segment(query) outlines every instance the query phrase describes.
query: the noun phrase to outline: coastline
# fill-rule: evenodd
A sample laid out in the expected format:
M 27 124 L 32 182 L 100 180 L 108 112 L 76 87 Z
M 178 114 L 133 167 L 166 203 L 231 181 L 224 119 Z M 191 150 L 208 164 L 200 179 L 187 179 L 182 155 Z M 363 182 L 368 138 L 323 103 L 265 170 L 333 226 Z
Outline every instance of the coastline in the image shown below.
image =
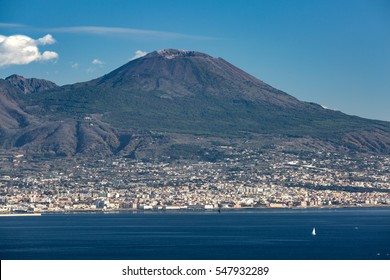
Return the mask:
M 186 208 L 174 209 L 103 209 L 99 210 L 93 209 L 80 209 L 56 211 L 47 211 L 28 213 L 22 213 L 4 212 L 0 213 L 0 217 L 20 217 L 37 216 L 59 214 L 115 214 L 130 213 L 134 214 L 153 213 L 179 213 L 183 214 L 188 213 L 213 213 L 220 214 L 226 212 L 232 213 L 236 212 L 247 211 L 282 211 L 295 210 L 299 211 L 332 210 L 338 210 L 342 209 L 347 210 L 354 210 L 359 209 L 361 210 L 390 209 L 390 205 L 373 205 L 355 206 L 348 206 L 342 205 L 338 206 L 332 205 L 334 206 L 308 207 L 247 207 L 235 208 L 209 209 L 190 209 Z
M 13 217 L 30 216 L 40 216 L 43 214 L 41 213 L 14 213 L 10 212 L 6 214 L 3 214 L 5 213 L 0 214 L 0 217 Z

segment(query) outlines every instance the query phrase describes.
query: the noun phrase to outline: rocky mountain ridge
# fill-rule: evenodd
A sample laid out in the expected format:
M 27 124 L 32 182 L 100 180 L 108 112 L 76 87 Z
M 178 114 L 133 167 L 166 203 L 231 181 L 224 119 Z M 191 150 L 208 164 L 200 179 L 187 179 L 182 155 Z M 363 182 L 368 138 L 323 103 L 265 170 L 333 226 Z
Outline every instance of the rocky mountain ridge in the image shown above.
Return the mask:
M 58 87 L 56 84 L 50 81 L 42 79 L 30 78 L 25 78 L 22 76 L 14 74 L 4 79 L 7 81 L 12 85 L 20 90 L 25 94 L 28 94 L 40 92 L 53 89 Z

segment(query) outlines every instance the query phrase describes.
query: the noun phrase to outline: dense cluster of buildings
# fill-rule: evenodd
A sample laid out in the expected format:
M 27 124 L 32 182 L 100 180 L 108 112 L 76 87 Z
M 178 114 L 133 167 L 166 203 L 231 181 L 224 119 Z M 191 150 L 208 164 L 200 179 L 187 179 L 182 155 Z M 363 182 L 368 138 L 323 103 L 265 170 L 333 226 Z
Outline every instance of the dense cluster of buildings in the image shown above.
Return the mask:
M 2 154 L 0 158 L 0 212 L 81 211 L 94 210 L 163 210 L 186 209 L 190 210 L 253 207 L 322 207 L 345 206 L 390 206 L 390 158 L 385 156 L 363 155 L 348 156 L 335 153 L 320 152 L 292 153 L 272 151 L 265 152 L 247 149 L 235 150 L 228 147 L 222 147 L 228 151 L 226 158 L 213 162 L 182 160 L 159 162 L 150 162 L 119 158 L 107 158 L 101 159 L 83 158 L 39 159 L 20 154 Z

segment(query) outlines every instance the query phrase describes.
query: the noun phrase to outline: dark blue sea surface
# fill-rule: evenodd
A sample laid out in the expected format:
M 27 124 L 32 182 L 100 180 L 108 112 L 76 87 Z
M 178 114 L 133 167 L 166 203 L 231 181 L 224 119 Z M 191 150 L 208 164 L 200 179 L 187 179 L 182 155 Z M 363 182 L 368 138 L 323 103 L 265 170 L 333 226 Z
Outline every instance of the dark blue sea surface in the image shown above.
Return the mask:
M 0 259 L 7 259 L 138 259 L 208 259 L 248 259 L 325 260 L 358 259 L 365 260 L 390 259 L 390 208 L 379 209 L 332 209 L 284 210 L 234 210 L 218 212 L 157 212 L 100 214 L 46 214 L 36 217 L 0 217 Z M 312 235 L 312 227 L 316 228 L 317 236 Z

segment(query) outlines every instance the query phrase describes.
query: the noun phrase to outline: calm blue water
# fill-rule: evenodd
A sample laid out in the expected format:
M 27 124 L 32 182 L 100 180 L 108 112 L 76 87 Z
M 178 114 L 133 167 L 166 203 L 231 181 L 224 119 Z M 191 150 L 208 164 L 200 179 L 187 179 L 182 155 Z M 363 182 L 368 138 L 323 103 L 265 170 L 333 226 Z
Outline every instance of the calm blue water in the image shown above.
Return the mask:
M 105 214 L 61 214 L 43 215 L 39 217 L 0 217 L 0 259 L 7 259 L 288 259 L 335 259 L 390 259 L 390 209 L 321 209 L 319 210 L 249 210 L 225 211 L 220 214 L 213 212 L 165 212 Z M 313 227 L 318 231 L 316 236 L 310 235 Z

